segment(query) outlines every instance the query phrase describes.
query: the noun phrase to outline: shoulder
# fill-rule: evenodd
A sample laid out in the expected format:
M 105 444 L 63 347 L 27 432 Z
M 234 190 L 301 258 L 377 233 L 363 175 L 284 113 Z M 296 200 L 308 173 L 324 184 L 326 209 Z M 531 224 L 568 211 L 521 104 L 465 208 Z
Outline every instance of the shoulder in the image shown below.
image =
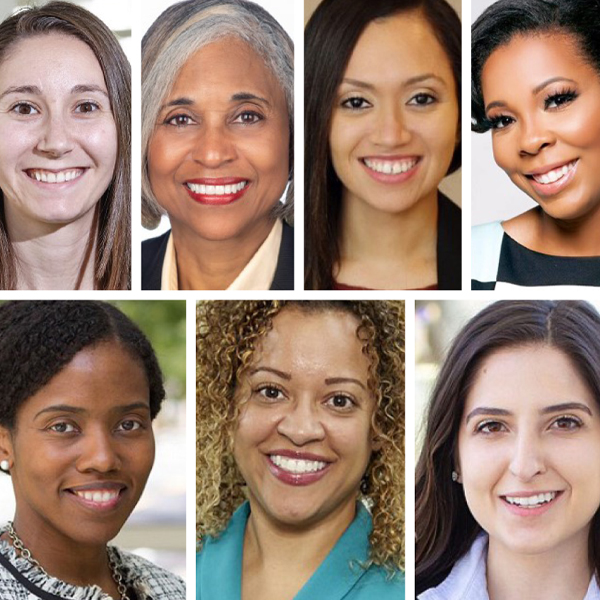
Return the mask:
M 178 576 L 166 570 L 139 556 L 121 550 L 115 549 L 121 562 L 121 566 L 126 572 L 129 580 L 135 589 L 145 594 L 148 599 L 157 600 L 185 600 L 186 592 L 186 587 L 184 581 Z
M 164 258 L 169 238 L 171 232 L 170 230 L 162 235 L 142 242 L 142 289 L 161 289 L 161 275 Z
M 462 253 L 462 210 L 442 193 L 438 191 L 438 229 L 437 252 L 438 289 L 461 289 Z
M 282 231 L 282 236 L 276 269 L 271 287 L 272 290 L 294 290 L 294 229 L 284 221 L 282 221 L 283 226 Z
M 494 289 L 482 286 L 495 285 L 501 251 L 502 243 L 504 232 L 501 222 L 497 221 L 491 223 L 475 226 L 471 229 L 471 269 L 472 289 Z
M 385 569 L 377 565 L 371 565 L 366 571 L 348 597 L 348 600 L 370 600 L 374 598 L 378 600 L 404 600 L 405 596 L 405 582 L 403 574 L 398 571 L 390 573 Z

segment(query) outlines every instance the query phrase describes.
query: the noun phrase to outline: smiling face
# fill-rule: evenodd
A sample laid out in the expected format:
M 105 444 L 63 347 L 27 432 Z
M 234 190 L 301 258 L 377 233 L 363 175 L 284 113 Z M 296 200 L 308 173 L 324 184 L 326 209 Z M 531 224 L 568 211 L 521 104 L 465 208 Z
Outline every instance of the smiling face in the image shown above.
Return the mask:
M 458 444 L 459 470 L 468 506 L 476 520 L 490 536 L 490 552 L 494 546 L 518 554 L 532 554 L 573 549 L 586 553 L 590 523 L 600 504 L 600 414 L 597 402 L 570 360 L 561 350 L 545 345 L 501 349 L 484 360 L 469 391 L 460 427 Z
M 260 56 L 244 42 L 230 37 L 204 46 L 185 63 L 164 103 L 148 149 L 148 174 L 155 197 L 168 214 L 175 232 L 185 230 L 209 240 L 226 240 L 271 227 L 271 210 L 281 197 L 287 183 L 289 164 L 288 156 L 289 138 L 288 112 L 283 90 Z
M 0 428 L 2 446 L 11 465 L 11 475 L 16 497 L 15 527 L 26 544 L 52 546 L 48 541 L 75 543 L 87 545 L 104 545 L 117 534 L 139 500 L 154 461 L 154 440 L 149 409 L 149 389 L 146 375 L 141 363 L 115 342 L 106 342 L 81 350 L 72 361 L 19 408 L 14 430 L 10 433 Z
M 11 46 L 0 66 L 0 184 L 4 197 L 4 206 L 9 223 L 39 222 L 57 224 L 69 223 L 89 214 L 108 187 L 112 179 L 117 155 L 117 134 L 104 77 L 100 66 L 90 47 L 75 37 L 51 33 L 24 39 Z
M 273 319 L 273 327 L 260 343 L 249 369 L 238 387 L 237 398 L 242 403 L 234 441 L 234 454 L 237 465 L 248 486 L 252 513 L 257 511 L 276 523 L 302 527 L 333 519 L 352 520 L 360 482 L 369 462 L 372 449 L 371 419 L 375 403 L 367 384 L 369 364 L 356 333 L 358 322 L 353 316 L 340 312 L 306 313 L 292 308 L 284 310 Z
M 506 45 L 493 52 L 483 67 L 481 79 L 487 117 L 493 124 L 492 137 L 495 160 L 517 186 L 539 204 L 545 213 L 554 218 L 568 221 L 586 217 L 600 206 L 600 122 L 597 116 L 600 112 L 600 73 L 584 60 L 573 37 L 566 35 L 516 36 Z
M 395 213 L 409 209 L 422 198 L 435 196 L 440 182 L 447 173 L 457 141 L 459 112 L 454 78 L 449 60 L 427 21 L 419 11 L 407 12 L 369 24 L 356 44 L 334 103 L 329 143 L 333 166 L 344 187 L 343 197 L 346 202 L 362 202 L 378 210 Z

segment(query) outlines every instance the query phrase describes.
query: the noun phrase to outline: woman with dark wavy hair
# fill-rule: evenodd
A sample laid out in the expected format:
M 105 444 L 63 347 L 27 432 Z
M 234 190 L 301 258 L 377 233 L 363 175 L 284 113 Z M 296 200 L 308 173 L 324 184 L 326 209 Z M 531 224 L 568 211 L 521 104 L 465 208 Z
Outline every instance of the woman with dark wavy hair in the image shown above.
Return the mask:
M 197 600 L 252 600 L 256 598 L 281 598 L 343 600 L 404 599 L 404 404 L 404 306 L 402 302 L 262 301 L 217 301 L 198 304 L 197 339 L 197 529 L 200 551 L 197 557 Z
M 81 301 L 15 301 L 0 305 L 0 470 L 11 477 L 16 501 L 15 519 L 0 529 L 0 598 L 15 600 L 43 599 L 120 600 L 185 600 L 185 583 L 178 577 L 141 558 L 107 545 L 119 532 L 140 498 L 155 458 L 152 424 L 165 395 L 160 367 L 150 342 L 133 322 L 115 307 L 103 302 Z
M 322 0 L 305 29 L 305 289 L 461 289 L 461 214 L 459 208 L 437 190 L 442 178 L 460 168 L 461 23 L 458 17 L 446 0 Z
M 501 0 L 492 4 L 482 13 L 472 27 L 472 130 L 479 133 L 490 131 L 495 162 L 508 176 L 512 183 L 534 201 L 535 207 L 511 218 L 474 227 L 472 234 L 472 289 L 500 289 L 517 286 L 600 286 L 600 132 L 600 30 L 600 0 Z
M 416 472 L 416 587 L 418 600 L 493 600 L 504 598 L 591 600 L 599 598 L 600 538 L 600 315 L 591 305 L 580 301 L 505 301 L 490 305 L 470 320 L 455 339 L 441 368 L 427 413 L 425 436 Z
M 106 25 L 90 12 L 69 2 L 53 1 L 40 6 L 23 8 L 0 23 L 0 289 L 109 289 L 128 289 L 130 285 L 130 134 L 130 67 L 118 41 Z

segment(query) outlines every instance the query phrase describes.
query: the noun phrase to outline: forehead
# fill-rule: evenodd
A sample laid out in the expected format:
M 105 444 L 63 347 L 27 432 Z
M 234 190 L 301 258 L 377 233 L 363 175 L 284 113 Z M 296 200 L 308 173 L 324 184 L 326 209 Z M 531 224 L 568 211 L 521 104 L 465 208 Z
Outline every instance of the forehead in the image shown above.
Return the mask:
M 271 329 L 260 342 L 253 357 L 253 362 L 273 361 L 282 369 L 306 374 L 335 370 L 354 370 L 366 377 L 368 373 L 369 361 L 363 352 L 363 342 L 357 338 L 358 320 L 353 315 L 340 311 L 330 310 L 311 312 L 288 307 L 274 317 Z
M 250 46 L 237 37 L 229 36 L 203 46 L 184 63 L 176 79 L 171 96 L 194 93 L 200 94 L 204 91 L 220 90 L 225 98 L 239 90 L 257 92 L 263 96 L 267 96 L 273 101 L 284 103 L 284 94 L 278 81 L 266 64 L 263 58 Z
M 506 44 L 494 50 L 483 66 L 481 78 L 482 88 L 486 102 L 494 100 L 496 95 L 502 96 L 508 94 L 530 93 L 538 85 L 554 77 L 560 77 L 581 80 L 590 77 L 599 77 L 598 72 L 586 61 L 574 36 L 568 34 L 554 33 L 555 34 L 516 35 Z M 506 85 L 510 80 L 510 86 Z
M 428 72 L 442 78 L 447 85 L 454 87 L 455 83 L 449 58 L 436 37 L 434 31 L 420 10 L 403 12 L 393 16 L 371 22 L 360 36 L 351 56 L 344 77 L 359 79 L 377 84 L 396 83 Z
M 528 345 L 516 347 L 506 348 L 493 353 L 484 360 L 477 371 L 472 385 L 468 392 L 464 411 L 466 415 L 473 409 L 479 406 L 502 408 L 518 414 L 565 402 L 575 401 L 588 405 L 594 412 L 596 404 L 589 388 L 572 361 L 563 351 L 549 345 Z
M 47 85 L 52 84 L 58 86 L 62 83 L 70 84 L 74 80 L 81 84 L 83 78 L 86 83 L 92 82 L 98 85 L 104 85 L 104 77 L 101 67 L 92 50 L 87 44 L 73 36 L 54 33 L 50 33 L 25 38 L 14 43 L 9 49 L 4 59 L 0 64 L 0 79 L 4 84 L 17 85 L 22 83 L 27 85 L 36 84 L 41 81 Z

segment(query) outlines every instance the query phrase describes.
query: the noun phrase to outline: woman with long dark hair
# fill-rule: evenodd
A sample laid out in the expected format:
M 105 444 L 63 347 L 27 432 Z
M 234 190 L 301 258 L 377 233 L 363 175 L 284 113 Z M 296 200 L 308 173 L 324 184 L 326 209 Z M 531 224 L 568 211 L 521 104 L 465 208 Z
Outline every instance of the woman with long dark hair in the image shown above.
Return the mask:
M 491 305 L 472 318 L 455 339 L 440 371 L 427 414 L 425 436 L 416 472 L 416 587 L 419 600 L 522 598 L 552 598 L 556 600 L 591 600 L 599 597 L 598 579 L 600 548 L 600 315 L 591 305 L 580 301 L 503 301 Z
M 461 84 L 460 21 L 446 0 L 323 0 L 305 27 L 305 288 L 310 289 L 461 289 L 460 210 L 437 189 L 442 179 L 460 167 L 461 155 L 459 119 Z

